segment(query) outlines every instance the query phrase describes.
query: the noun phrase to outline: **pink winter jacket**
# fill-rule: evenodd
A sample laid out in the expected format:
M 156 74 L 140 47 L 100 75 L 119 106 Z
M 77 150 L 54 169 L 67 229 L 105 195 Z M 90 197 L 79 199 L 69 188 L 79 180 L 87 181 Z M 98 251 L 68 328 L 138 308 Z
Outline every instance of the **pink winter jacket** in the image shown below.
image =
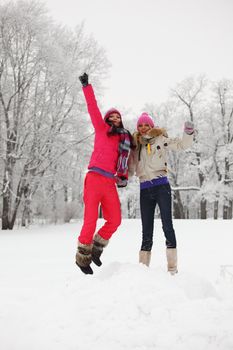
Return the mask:
M 119 143 L 120 139 L 119 135 L 114 135 L 108 136 L 107 133 L 110 127 L 103 119 L 97 104 L 92 86 L 90 84 L 83 88 L 83 90 L 86 101 L 89 114 L 93 125 L 95 130 L 94 149 L 92 153 L 88 168 L 89 169 L 92 167 L 97 167 L 110 173 L 115 174 L 117 169 Z

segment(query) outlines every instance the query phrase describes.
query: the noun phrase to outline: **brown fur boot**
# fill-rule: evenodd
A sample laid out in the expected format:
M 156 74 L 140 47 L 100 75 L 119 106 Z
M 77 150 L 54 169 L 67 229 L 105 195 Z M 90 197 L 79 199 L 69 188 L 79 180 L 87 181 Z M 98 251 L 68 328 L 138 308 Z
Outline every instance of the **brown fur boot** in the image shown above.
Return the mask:
M 90 266 L 92 260 L 91 257 L 92 248 L 92 244 L 83 244 L 79 242 L 78 245 L 76 255 L 76 263 L 83 273 L 88 274 L 93 274 L 93 271 L 91 267 Z
M 151 251 L 145 251 L 141 250 L 140 252 L 139 250 L 139 263 L 141 263 L 149 267 L 151 258 Z
M 167 260 L 167 264 L 168 272 L 172 275 L 176 274 L 178 272 L 177 267 L 177 249 L 175 248 L 167 248 L 166 251 Z
M 97 233 L 94 237 L 93 243 L 92 256 L 92 260 L 97 266 L 101 266 L 102 264 L 101 260 L 100 259 L 101 254 L 103 253 L 103 249 L 108 245 L 109 242 L 110 241 L 103 238 L 98 234 Z

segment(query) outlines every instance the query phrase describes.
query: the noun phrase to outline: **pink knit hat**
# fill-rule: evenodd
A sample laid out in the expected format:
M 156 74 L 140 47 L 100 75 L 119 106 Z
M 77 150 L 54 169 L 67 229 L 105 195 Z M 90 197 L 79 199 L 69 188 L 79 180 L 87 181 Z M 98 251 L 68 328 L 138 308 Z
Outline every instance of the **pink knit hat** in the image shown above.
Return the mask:
M 153 129 L 154 125 L 154 122 L 152 118 L 148 114 L 144 112 L 145 113 L 142 113 L 138 119 L 137 124 L 137 129 L 139 125 L 144 123 L 150 125 Z
M 116 113 L 117 114 L 121 117 L 121 113 L 116 109 L 114 108 L 109 109 L 107 112 L 106 112 L 104 116 L 104 120 L 106 121 L 112 113 Z

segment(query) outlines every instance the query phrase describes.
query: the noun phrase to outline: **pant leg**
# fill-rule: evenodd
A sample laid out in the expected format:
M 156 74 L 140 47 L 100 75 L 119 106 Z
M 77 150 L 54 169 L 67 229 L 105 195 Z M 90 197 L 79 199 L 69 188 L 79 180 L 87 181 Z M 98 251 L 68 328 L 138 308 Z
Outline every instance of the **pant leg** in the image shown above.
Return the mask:
M 87 173 L 84 184 L 84 193 L 83 197 L 84 203 L 84 220 L 82 228 L 80 234 L 78 238 L 79 242 L 83 244 L 92 244 L 93 236 L 95 231 L 98 218 L 98 211 L 99 205 L 101 198 L 101 191 L 98 177 L 100 175 L 93 173 Z
M 142 241 L 141 250 L 147 251 L 151 251 L 153 243 L 154 218 L 155 209 L 156 205 L 156 200 L 151 194 L 151 189 L 144 189 L 140 191 L 140 209 L 141 213 L 142 231 Z
M 171 193 L 171 189 L 169 184 L 158 186 L 157 187 L 157 199 L 160 210 L 162 223 L 162 227 L 165 235 L 167 248 L 176 248 L 177 243 L 176 242 L 176 238 L 172 220 L 172 208 Z
M 115 183 L 116 182 L 111 179 L 107 179 L 105 183 L 104 191 L 101 198 L 101 202 L 103 217 L 106 221 L 103 226 L 102 226 L 98 232 L 99 235 L 106 240 L 109 240 L 114 232 L 115 232 L 121 223 L 121 209 L 120 202 L 118 194 Z

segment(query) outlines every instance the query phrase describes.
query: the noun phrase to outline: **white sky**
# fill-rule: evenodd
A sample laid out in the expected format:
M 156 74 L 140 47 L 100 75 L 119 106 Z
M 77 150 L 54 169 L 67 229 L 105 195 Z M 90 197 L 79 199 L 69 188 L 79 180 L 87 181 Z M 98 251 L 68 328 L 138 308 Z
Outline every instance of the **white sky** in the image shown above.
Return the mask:
M 233 11 L 233 0 L 58 0 L 45 0 L 52 16 L 59 21 L 72 26 L 85 20 L 85 33 L 93 34 L 98 43 L 106 49 L 108 58 L 112 65 L 109 78 L 105 84 L 107 88 L 102 102 L 106 108 L 123 106 L 137 112 L 141 111 L 145 103 L 160 103 L 168 97 L 169 91 L 175 84 L 190 75 L 206 74 L 210 79 L 233 78 L 233 23 L 232 19 Z

